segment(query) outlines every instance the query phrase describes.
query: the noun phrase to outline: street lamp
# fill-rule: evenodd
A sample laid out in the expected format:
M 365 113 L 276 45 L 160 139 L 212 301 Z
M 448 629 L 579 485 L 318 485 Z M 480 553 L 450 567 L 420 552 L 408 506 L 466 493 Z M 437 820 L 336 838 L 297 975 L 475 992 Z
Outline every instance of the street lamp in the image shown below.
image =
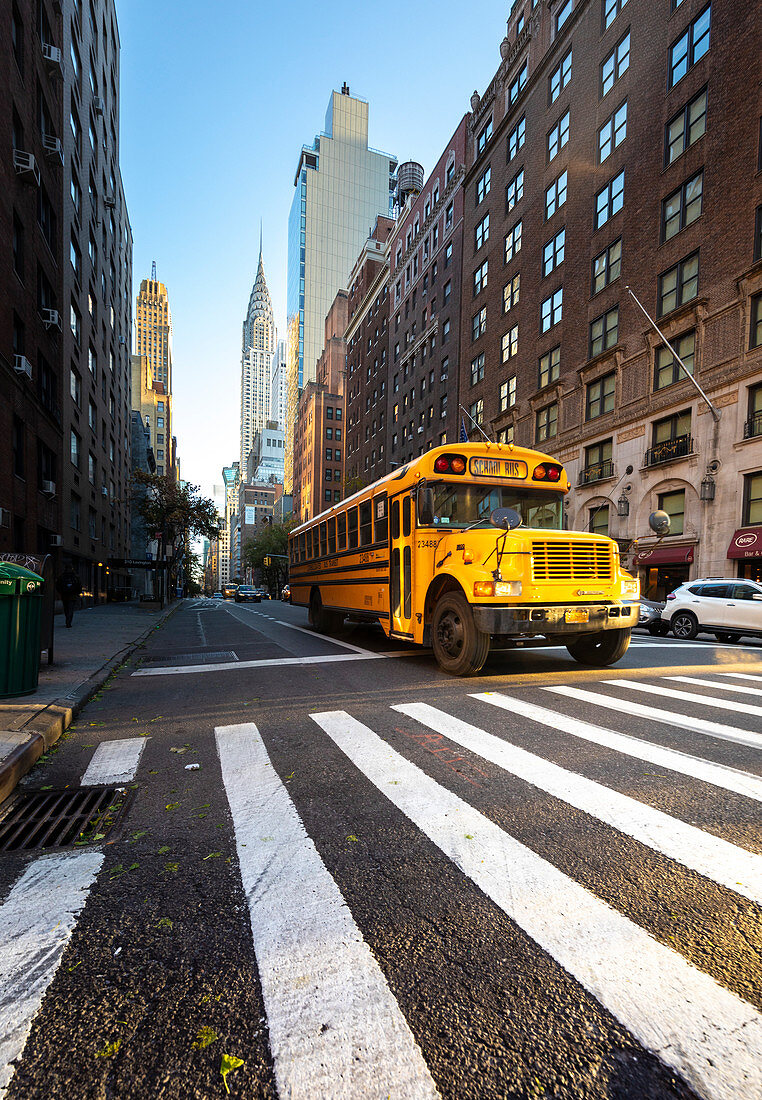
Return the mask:
M 700 498 L 702 501 L 711 502 L 715 499 L 716 484 L 714 479 L 708 470 L 700 485 Z
M 629 501 L 623 490 L 617 501 L 617 515 L 622 518 L 625 518 L 629 516 Z

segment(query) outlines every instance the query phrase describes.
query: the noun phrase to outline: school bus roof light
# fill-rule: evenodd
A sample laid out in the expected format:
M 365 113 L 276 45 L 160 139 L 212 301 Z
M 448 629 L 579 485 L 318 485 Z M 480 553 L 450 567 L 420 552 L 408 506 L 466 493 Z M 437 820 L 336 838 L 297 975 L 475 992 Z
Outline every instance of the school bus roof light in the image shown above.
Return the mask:
M 446 473 L 448 472 L 460 475 L 466 472 L 466 461 L 463 456 L 452 454 L 445 454 L 439 456 L 435 461 L 433 470 L 437 473 Z
M 548 464 L 540 464 L 533 470 L 533 479 L 538 480 L 545 480 L 553 482 L 560 481 L 562 470 L 560 466 Z

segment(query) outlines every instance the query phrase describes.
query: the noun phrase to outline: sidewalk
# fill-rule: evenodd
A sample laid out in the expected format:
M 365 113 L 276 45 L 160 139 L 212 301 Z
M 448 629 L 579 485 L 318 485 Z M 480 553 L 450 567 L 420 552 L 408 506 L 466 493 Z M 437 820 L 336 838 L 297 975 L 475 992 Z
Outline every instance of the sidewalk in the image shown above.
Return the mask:
M 37 691 L 32 694 L 8 699 L 0 698 L 0 802 L 7 798 L 21 778 L 70 725 L 74 717 L 136 647 L 180 605 L 178 600 L 162 611 L 144 610 L 136 603 L 108 604 L 76 611 L 71 629 L 66 629 L 63 614 L 55 617 L 55 664 L 48 665 L 43 655 Z

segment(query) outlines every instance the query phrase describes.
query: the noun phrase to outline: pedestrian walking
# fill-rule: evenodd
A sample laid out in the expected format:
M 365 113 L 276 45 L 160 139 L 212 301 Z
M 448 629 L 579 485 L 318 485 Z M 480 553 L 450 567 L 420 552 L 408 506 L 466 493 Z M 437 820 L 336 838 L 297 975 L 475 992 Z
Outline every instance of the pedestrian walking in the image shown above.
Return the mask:
M 76 602 L 81 592 L 81 583 L 70 562 L 57 581 L 56 588 L 62 600 L 65 618 L 65 624 L 67 628 L 71 628 Z

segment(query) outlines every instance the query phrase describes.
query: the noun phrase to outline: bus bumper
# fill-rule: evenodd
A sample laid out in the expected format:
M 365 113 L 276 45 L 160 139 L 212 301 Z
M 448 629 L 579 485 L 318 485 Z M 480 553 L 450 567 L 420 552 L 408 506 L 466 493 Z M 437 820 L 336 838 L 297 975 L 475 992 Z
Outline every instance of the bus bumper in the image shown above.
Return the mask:
M 474 621 L 479 630 L 491 634 L 522 636 L 533 635 L 577 635 L 611 629 L 631 628 L 638 623 L 638 603 L 615 602 L 603 605 L 585 605 L 521 606 L 499 606 L 481 605 L 473 606 Z M 575 621 L 580 611 L 588 611 L 587 622 Z

